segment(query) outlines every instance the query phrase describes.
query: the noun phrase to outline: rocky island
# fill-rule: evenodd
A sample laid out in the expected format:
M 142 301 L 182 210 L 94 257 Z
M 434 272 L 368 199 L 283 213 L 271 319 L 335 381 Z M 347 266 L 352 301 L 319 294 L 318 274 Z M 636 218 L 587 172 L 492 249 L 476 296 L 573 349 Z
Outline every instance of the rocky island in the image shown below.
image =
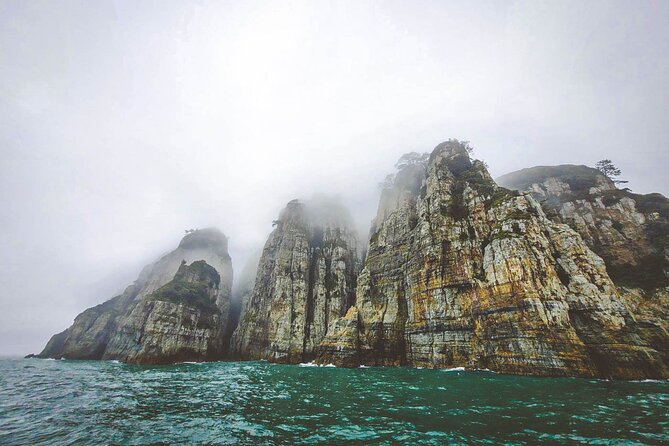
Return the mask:
M 483 162 L 472 159 L 469 144 L 451 140 L 438 145 L 430 155 L 410 157 L 386 180 L 367 244 L 360 244 L 347 211 L 340 203 L 292 200 L 280 214 L 262 252 L 255 275 L 236 302 L 231 301 L 232 272 L 226 237 L 216 229 L 201 230 L 185 236 L 177 249 L 144 270 L 136 282 L 122 294 L 81 314 L 69 329 L 53 337 L 39 357 L 78 359 L 115 359 L 135 363 L 166 363 L 189 360 L 243 359 L 288 363 L 313 362 L 347 367 L 370 366 L 488 369 L 504 373 L 545 376 L 574 376 L 636 379 L 669 377 L 669 200 L 659 194 L 639 195 L 617 187 L 604 173 L 582 165 L 528 168 L 493 180 Z

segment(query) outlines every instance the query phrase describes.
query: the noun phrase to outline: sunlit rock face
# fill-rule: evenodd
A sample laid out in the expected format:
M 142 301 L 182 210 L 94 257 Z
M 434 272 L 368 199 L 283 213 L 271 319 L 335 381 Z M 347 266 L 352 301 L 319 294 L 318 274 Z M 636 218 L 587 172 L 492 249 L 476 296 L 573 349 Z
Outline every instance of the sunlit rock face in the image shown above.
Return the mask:
M 155 302 L 151 305 L 164 308 L 164 311 L 148 311 L 145 304 L 159 289 L 180 276 L 183 263 L 203 262 L 219 276 L 218 284 L 211 291 L 211 301 L 216 314 L 208 315 L 217 319 L 215 339 L 208 343 L 206 358 L 223 357 L 227 345 L 225 340 L 216 338 L 227 329 L 230 310 L 230 295 L 232 280 L 232 271 L 231 260 L 227 250 L 227 237 L 216 229 L 210 228 L 195 231 L 188 234 L 183 238 L 177 249 L 164 256 L 154 263 L 145 267 L 136 281 L 125 289 L 123 293 L 104 303 L 88 309 L 76 317 L 72 326 L 63 332 L 53 336 L 45 348 L 38 356 L 45 357 L 75 359 L 100 359 L 104 358 L 127 359 L 115 349 L 110 349 L 111 341 L 117 336 L 119 327 L 128 325 L 128 319 L 132 313 L 143 307 L 146 315 L 152 314 L 152 318 L 164 318 L 168 312 L 174 310 L 172 316 L 176 321 L 171 329 L 178 331 L 178 322 L 188 317 L 189 309 L 187 305 L 177 309 L 172 307 L 177 302 Z M 153 355 L 149 362 L 170 362 Z M 128 360 L 141 363 L 144 359 L 127 356 Z M 138 350 L 143 338 L 138 335 L 136 341 Z M 163 323 L 162 327 L 167 334 L 167 324 Z M 170 336 L 165 333 L 165 340 Z
M 466 146 L 454 140 L 438 145 L 423 168 L 409 166 L 411 173 L 399 173 L 382 198 L 363 269 L 358 278 L 355 305 L 341 318 L 334 320 L 318 350 L 318 362 L 347 366 L 368 365 L 404 365 L 436 368 L 464 366 L 510 373 L 556 376 L 568 375 L 634 378 L 669 376 L 667 349 L 669 337 L 655 330 L 651 335 L 633 319 L 606 271 L 605 264 L 569 226 L 551 221 L 532 196 L 501 188 L 492 180 L 484 164 L 470 159 Z
M 358 263 L 356 238 L 346 211 L 339 204 L 323 199 L 304 202 L 292 200 L 281 213 L 264 247 L 259 263 L 254 288 L 246 296 L 240 317 L 239 325 L 233 336 L 231 350 L 234 357 L 245 359 L 265 359 L 276 362 L 295 363 L 313 359 L 315 349 L 327 333 L 330 323 L 344 314 L 353 303 L 356 283 L 356 270 Z

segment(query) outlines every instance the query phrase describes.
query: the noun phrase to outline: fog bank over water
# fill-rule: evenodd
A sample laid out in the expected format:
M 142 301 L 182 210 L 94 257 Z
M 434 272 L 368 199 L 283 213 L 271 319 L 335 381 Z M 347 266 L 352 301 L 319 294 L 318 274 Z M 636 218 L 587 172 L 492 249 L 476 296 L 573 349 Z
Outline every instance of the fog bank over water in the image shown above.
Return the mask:
M 292 199 L 328 194 L 347 207 L 363 240 L 377 208 L 381 182 L 403 152 L 428 151 L 447 138 L 470 140 L 475 156 L 487 162 L 494 177 L 525 167 L 568 163 L 592 165 L 603 157 L 613 159 L 634 192 L 668 194 L 669 102 L 669 2 L 419 2 L 163 2 L 159 3 L 8 1 L 0 5 L 0 246 L 6 258 L 0 273 L 0 354 L 22 354 L 39 351 L 51 334 L 64 330 L 82 309 L 104 301 L 137 277 L 142 266 L 177 246 L 186 229 L 216 226 L 227 234 L 236 275 L 263 244 L 282 208 Z

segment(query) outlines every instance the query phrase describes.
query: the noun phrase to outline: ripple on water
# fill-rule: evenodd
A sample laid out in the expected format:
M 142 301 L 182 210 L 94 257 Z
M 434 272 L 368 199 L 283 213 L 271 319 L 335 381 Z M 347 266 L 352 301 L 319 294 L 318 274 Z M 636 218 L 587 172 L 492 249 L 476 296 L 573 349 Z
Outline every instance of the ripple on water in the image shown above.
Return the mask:
M 669 438 L 669 381 L 622 382 L 598 380 L 517 377 L 457 369 L 444 371 L 387 368 L 341 369 L 321 367 L 278 366 L 263 362 L 182 363 L 173 366 L 145 367 L 110 362 L 22 360 L 0 360 L 0 444 L 22 445 L 195 443 L 204 444 L 306 444 L 351 442 L 361 444 L 390 443 L 423 444 L 573 443 L 577 442 L 647 444 L 665 443 Z

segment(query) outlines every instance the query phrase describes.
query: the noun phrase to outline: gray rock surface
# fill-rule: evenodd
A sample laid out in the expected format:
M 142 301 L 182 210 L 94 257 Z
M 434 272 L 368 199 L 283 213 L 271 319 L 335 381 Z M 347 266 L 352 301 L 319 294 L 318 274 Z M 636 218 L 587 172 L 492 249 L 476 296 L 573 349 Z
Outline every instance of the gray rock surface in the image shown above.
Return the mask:
M 136 304 L 172 280 L 183 262 L 190 263 L 202 260 L 215 269 L 220 278 L 215 294 L 212 298 L 219 314 L 218 319 L 223 333 L 228 327 L 232 273 L 231 259 L 227 251 L 227 237 L 214 227 L 190 232 L 182 239 L 177 249 L 167 254 L 154 263 L 144 268 L 136 281 L 125 289 L 123 293 L 101 304 L 86 310 L 76 317 L 72 326 L 63 332 L 53 336 L 38 357 L 77 359 L 97 359 L 111 357 L 106 351 L 110 342 L 121 322 L 135 308 Z M 224 349 L 225 345 L 222 341 L 217 344 Z M 221 356 L 226 352 L 220 351 L 216 356 Z
M 130 308 L 117 321 L 104 353 L 101 359 L 115 359 L 130 363 L 163 364 L 184 361 L 198 361 L 220 359 L 224 348 L 224 335 L 225 326 L 218 304 L 220 277 L 216 270 L 200 259 L 190 265 L 183 262 L 172 280 L 152 293 L 135 300 Z
M 511 188 L 529 193 L 540 202 L 547 215 L 554 221 L 567 224 L 581 235 L 586 244 L 605 261 L 607 272 L 617 286 L 620 294 L 637 323 L 646 339 L 654 339 L 666 359 L 668 347 L 666 341 L 669 328 L 669 199 L 659 194 L 635 194 L 626 189 L 618 189 L 612 181 L 597 170 L 583 166 L 563 165 L 527 168 L 498 178 L 499 183 Z
M 669 199 L 659 194 L 635 194 L 627 190 L 617 189 L 613 182 L 597 170 L 583 166 L 564 165 L 528 168 L 502 176 L 497 181 L 503 186 L 529 193 L 541 203 L 548 216 L 555 221 L 567 224 L 578 232 L 589 247 L 604 259 L 610 276 L 620 286 L 650 290 L 669 287 Z

